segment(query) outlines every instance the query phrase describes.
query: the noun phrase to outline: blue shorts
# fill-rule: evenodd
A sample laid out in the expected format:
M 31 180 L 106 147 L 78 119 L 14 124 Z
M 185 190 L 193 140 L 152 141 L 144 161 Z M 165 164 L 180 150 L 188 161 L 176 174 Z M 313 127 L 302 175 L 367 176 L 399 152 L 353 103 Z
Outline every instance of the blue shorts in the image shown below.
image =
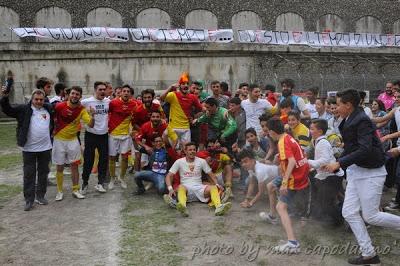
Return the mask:
M 292 190 L 288 189 L 288 193 L 286 195 L 282 195 L 280 194 L 278 198 L 279 200 L 280 201 L 288 205 L 292 205 L 290 204 L 292 203 L 296 193 L 296 190 Z M 272 182 L 273 185 L 279 190 L 281 186 L 282 182 L 282 177 L 276 177 Z

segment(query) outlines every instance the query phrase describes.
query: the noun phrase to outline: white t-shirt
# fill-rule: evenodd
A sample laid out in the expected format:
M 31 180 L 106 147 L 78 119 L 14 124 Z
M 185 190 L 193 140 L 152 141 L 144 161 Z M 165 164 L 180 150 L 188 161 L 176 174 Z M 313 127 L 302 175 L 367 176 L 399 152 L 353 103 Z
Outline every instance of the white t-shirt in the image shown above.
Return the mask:
M 306 109 L 309 111 L 310 115 L 310 117 L 311 119 L 318 118 L 318 112 L 316 110 L 315 104 L 307 103 L 306 105 Z
M 95 119 L 95 123 L 93 128 L 86 126 L 86 130 L 91 133 L 95 134 L 100 135 L 106 134 L 108 131 L 108 114 L 110 99 L 106 98 L 102 99 L 104 100 L 99 100 L 92 96 L 91 98 L 85 99 L 81 101 L 82 105 L 89 111 L 91 106 L 94 110 L 95 108 L 95 113 L 94 117 Z
M 364 105 L 363 109 L 367 116 L 371 119 L 373 118 L 373 114 L 371 109 L 369 107 L 365 106 Z
M 27 141 L 22 150 L 26 152 L 40 152 L 52 149 L 52 146 L 50 138 L 50 115 L 48 111 L 44 108 L 39 109 L 32 106 L 33 112 L 31 118 L 28 132 L 27 137 Z
M 262 182 L 266 181 L 268 182 L 274 178 L 279 176 L 279 170 L 278 166 L 274 165 L 268 165 L 258 162 L 256 162 L 255 169 L 254 171 L 252 170 L 249 171 L 249 175 L 254 176 L 255 176 L 257 180 L 259 183 Z
M 246 115 L 246 129 L 253 128 L 255 129 L 257 133 L 263 132 L 260 124 L 259 117 L 267 111 L 272 109 L 272 106 L 268 100 L 264 99 L 259 99 L 254 103 L 249 100 L 249 99 L 247 99 L 241 102 L 241 106 L 244 110 Z
M 55 102 L 61 102 L 64 100 L 59 96 L 57 95 L 53 97 L 48 101 L 52 104 Z
M 179 171 L 180 179 L 180 183 L 185 186 L 186 185 L 190 186 L 191 185 L 195 185 L 202 184 L 202 170 L 207 174 L 211 172 L 211 168 L 204 159 L 196 157 L 195 158 L 194 162 L 188 163 L 186 157 L 176 160 L 172 166 L 169 171 L 170 173 L 175 174 Z

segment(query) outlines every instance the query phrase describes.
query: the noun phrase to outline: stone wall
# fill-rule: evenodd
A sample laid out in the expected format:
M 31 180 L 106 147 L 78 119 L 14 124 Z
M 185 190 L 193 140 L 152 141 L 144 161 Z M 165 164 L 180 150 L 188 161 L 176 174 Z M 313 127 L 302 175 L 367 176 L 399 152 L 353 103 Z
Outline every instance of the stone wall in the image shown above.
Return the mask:
M 278 84 L 281 78 L 290 77 L 296 80 L 299 90 L 315 84 L 320 86 L 323 94 L 329 90 L 339 90 L 350 86 L 376 91 L 383 87 L 383 83 L 389 79 L 397 78 L 399 68 L 398 49 L 391 48 L 377 49 L 312 48 L 308 47 L 280 47 L 232 43 L 228 44 L 153 44 L 119 43 L 96 41 L 84 43 L 50 43 L 40 40 L 19 40 L 8 27 L 73 27 L 96 26 L 121 27 L 203 28 L 264 29 L 322 31 L 336 31 L 390 33 L 400 33 L 400 6 L 399 1 L 342 0 L 282 1 L 273 0 L 251 1 L 203 0 L 167 1 L 163 0 L 141 1 L 120 0 L 116 1 L 97 0 L 83 1 L 56 1 L 0 0 L 0 56 L 0 81 L 4 81 L 9 71 L 13 72 L 16 78 L 14 101 L 19 102 L 34 89 L 34 80 L 41 76 L 46 76 L 57 81 L 63 81 L 70 85 L 81 85 L 87 94 L 91 93 L 92 85 L 95 80 L 111 80 L 115 86 L 124 83 L 133 83 L 137 91 L 150 87 L 161 90 L 178 79 L 181 72 L 188 71 L 193 79 L 203 79 L 209 82 L 214 79 L 226 80 L 234 89 L 241 81 Z

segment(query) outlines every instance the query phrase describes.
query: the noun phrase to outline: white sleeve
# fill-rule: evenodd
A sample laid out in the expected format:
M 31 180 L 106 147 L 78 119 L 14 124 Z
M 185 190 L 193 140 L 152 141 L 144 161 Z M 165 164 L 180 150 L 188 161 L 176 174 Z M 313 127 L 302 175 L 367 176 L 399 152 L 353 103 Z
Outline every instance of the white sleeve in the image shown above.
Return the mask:
M 180 160 L 176 160 L 178 161 L 175 161 L 171 168 L 169 170 L 170 173 L 175 174 L 179 171 L 180 165 Z
M 315 159 L 313 160 L 308 160 L 308 162 L 312 168 L 319 169 L 321 166 L 332 162 L 333 158 L 333 152 L 332 148 L 330 144 L 327 140 L 323 140 L 319 141 L 315 148 Z
M 268 110 L 268 111 L 272 109 L 273 107 L 269 101 L 264 99 L 262 99 L 264 103 L 265 106 L 264 109 Z
M 306 110 L 307 110 L 305 102 L 303 99 L 304 98 L 298 97 L 297 102 L 297 106 L 300 111 L 303 112 Z

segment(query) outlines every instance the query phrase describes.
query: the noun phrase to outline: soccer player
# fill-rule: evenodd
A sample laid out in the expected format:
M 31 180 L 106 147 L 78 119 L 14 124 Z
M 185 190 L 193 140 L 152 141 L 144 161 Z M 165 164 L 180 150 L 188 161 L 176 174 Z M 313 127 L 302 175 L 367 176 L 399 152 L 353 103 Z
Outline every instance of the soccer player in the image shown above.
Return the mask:
M 189 214 L 186 205 L 187 201 L 200 201 L 207 204 L 211 197 L 211 201 L 216 208 L 215 213 L 216 216 L 224 215 L 231 207 L 231 202 L 222 203 L 218 192 L 218 186 L 216 176 L 213 174 L 211 169 L 205 160 L 200 158 L 196 157 L 196 143 L 190 142 L 185 145 L 185 151 L 186 157 L 177 160 L 170 169 L 166 177 L 166 184 L 168 188 L 170 197 L 175 196 L 176 194 L 172 187 L 172 181 L 175 174 L 179 172 L 180 178 L 180 185 L 177 190 L 177 194 L 178 202 L 176 207 L 186 218 Z M 202 172 L 205 172 L 210 178 L 214 185 L 202 185 Z
M 169 88 L 162 96 L 161 94 L 161 99 L 170 104 L 169 121 L 170 127 L 177 133 L 180 143 L 186 143 L 191 141 L 190 123 L 192 119 L 192 108 L 194 108 L 200 112 L 203 108 L 197 96 L 189 93 L 188 79 L 181 78 L 178 85 L 174 85 Z M 180 89 L 176 91 L 172 91 L 177 88 L 176 87 Z
M 82 88 L 77 86 L 72 86 L 68 97 L 68 101 L 59 103 L 55 107 L 55 121 L 54 138 L 52 154 L 52 160 L 56 167 L 57 190 L 56 201 L 61 201 L 63 198 L 63 176 L 64 164 L 70 164 L 72 181 L 72 194 L 75 198 L 82 199 L 86 197 L 79 192 L 79 172 L 78 167 L 80 163 L 81 151 L 79 142 L 77 138 L 77 133 L 81 120 L 90 127 L 94 126 L 95 121 L 94 116 L 95 112 L 94 108 L 90 108 L 90 116 L 86 109 L 81 105 L 80 100 L 82 96 Z
M 113 189 L 116 177 L 116 170 L 115 170 L 117 155 L 121 153 L 120 173 L 119 180 L 122 188 L 127 188 L 125 177 L 128 165 L 128 155 L 132 145 L 132 139 L 129 132 L 129 129 L 135 108 L 137 104 L 135 100 L 131 99 L 132 89 L 129 85 L 123 85 L 120 98 L 115 98 L 110 102 L 109 109 L 109 122 L 108 126 L 109 132 L 108 144 L 109 150 L 109 170 L 111 179 L 108 188 Z

